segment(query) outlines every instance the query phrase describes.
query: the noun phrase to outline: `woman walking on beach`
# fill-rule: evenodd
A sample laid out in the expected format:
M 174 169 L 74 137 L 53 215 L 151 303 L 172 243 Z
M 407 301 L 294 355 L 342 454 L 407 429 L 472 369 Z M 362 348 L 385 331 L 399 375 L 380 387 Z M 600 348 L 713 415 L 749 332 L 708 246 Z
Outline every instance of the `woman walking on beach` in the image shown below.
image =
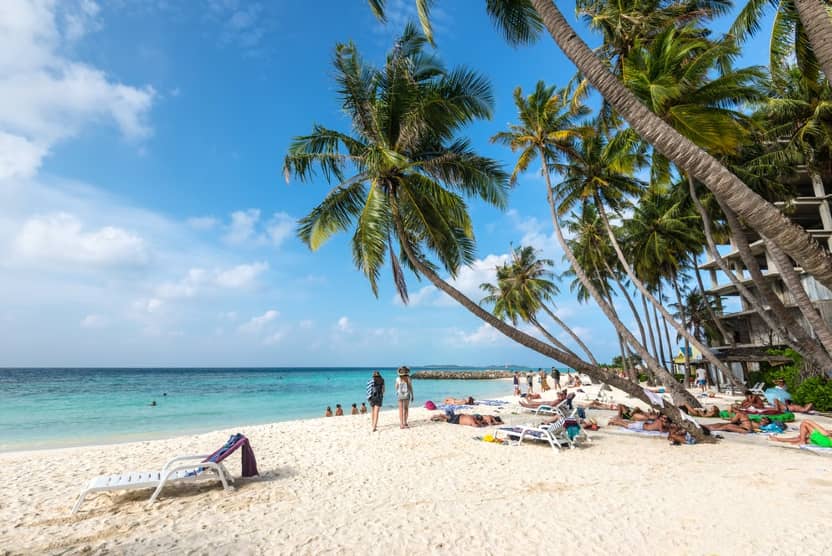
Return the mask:
M 371 414 L 372 430 L 374 433 L 377 429 L 377 426 L 379 411 L 382 404 L 385 388 L 383 379 L 378 371 L 374 371 L 373 375 L 367 385 L 367 399 L 371 407 Z
M 398 402 L 400 425 L 400 429 L 409 428 L 407 424 L 409 408 L 409 403 L 414 399 L 412 383 L 409 374 L 409 368 L 405 366 L 398 368 L 398 377 L 396 381 L 395 386 Z

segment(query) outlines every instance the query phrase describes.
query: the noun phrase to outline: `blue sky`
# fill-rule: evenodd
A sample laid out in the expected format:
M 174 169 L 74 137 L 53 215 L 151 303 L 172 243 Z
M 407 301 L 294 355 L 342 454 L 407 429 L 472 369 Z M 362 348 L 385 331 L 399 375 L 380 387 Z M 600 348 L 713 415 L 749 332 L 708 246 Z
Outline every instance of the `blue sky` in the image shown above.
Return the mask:
M 365 2 L 322 1 L 312 14 L 306 3 L 229 0 L 113 0 L 3 0 L 0 13 L 0 185 L 0 366 L 240 365 L 380 365 L 452 363 L 478 365 L 508 363 L 548 366 L 547 360 L 507 340 L 424 283 L 411 280 L 412 305 L 399 304 L 387 276 L 376 300 L 362 275 L 353 266 L 346 236 L 336 238 L 312 254 L 295 238 L 295 224 L 328 190 L 324 182 L 286 184 L 281 174 L 282 160 L 292 136 L 307 133 L 315 122 L 346 130 L 349 123 L 338 108 L 331 68 L 332 50 L 337 41 L 353 40 L 367 59 L 378 63 L 412 13 L 411 0 L 389 1 L 389 24 L 375 21 Z M 517 84 L 529 90 L 539 78 L 564 86 L 574 70 L 549 38 L 530 48 L 512 49 L 497 37 L 482 8 L 456 2 L 441 2 L 433 14 L 440 54 L 449 66 L 464 64 L 489 76 L 497 100 L 494 119 L 471 126 L 466 132 L 480 151 L 511 166 L 512 153 L 487 141 L 515 117 L 511 94 Z M 509 211 L 499 212 L 472 201 L 479 260 L 454 281 L 461 290 L 478 299 L 478 286 L 506 256 L 510 243 L 534 245 L 565 270 L 552 232 L 540 176 L 528 174 L 512 193 Z M 604 361 L 619 351 L 612 329 L 594 306 L 577 304 L 564 282 L 557 304 L 559 313 Z

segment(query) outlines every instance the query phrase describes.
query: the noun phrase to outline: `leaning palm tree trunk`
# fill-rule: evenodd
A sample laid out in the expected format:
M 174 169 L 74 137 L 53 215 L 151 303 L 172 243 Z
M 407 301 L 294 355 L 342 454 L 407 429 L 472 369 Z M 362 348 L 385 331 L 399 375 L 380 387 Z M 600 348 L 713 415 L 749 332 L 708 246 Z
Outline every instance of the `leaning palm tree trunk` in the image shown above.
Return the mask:
M 617 388 L 655 408 L 663 414 L 667 415 L 670 420 L 683 428 L 701 442 L 713 442 L 712 438 L 704 435 L 699 427 L 685 419 L 675 405 L 666 403 L 659 406 L 652 402 L 643 388 L 631 382 L 560 350 L 525 333 L 497 318 L 442 279 L 415 253 L 409 242 L 409 237 L 394 206 L 393 213 L 394 225 L 401 240 L 400 244 L 408 260 L 418 272 L 428 278 L 431 283 L 483 321 L 514 341 L 534 351 L 588 375 L 593 379 Z M 695 398 L 690 395 L 696 407 L 702 407 Z
M 820 0 L 794 0 L 801 21 L 811 44 L 812 49 L 828 80 L 832 81 L 832 23 L 826 6 Z
M 657 337 L 659 346 L 659 351 L 661 354 L 663 363 L 667 366 L 667 362 L 665 359 L 664 345 L 661 333 L 660 320 L 655 306 L 653 306 L 653 316 L 656 328 Z M 669 336 L 668 339 L 669 342 Z
M 662 320 L 665 336 L 667 343 L 667 350 L 669 366 L 672 367 L 675 354 L 674 356 L 669 329 L 668 321 L 663 315 Z M 658 298 L 660 301 L 659 307 L 663 307 L 663 304 L 666 298 L 663 292 L 663 286 L 660 280 L 658 287 Z M 655 310 L 657 306 L 654 305 Z
M 651 356 L 645 346 L 640 345 L 635 337 L 620 320 L 612 308 L 600 295 L 583 270 L 565 239 L 559 222 L 549 170 L 545 152 L 540 152 L 547 189 L 547 198 L 554 227 L 558 241 L 573 269 L 576 276 L 614 327 L 634 349 L 648 368 L 671 394 L 675 403 L 688 403 L 695 406 L 701 406 L 696 398 L 689 393 L 666 369 L 662 368 L 660 363 Z
M 724 344 L 729 344 L 733 347 L 735 343 L 733 336 L 728 333 L 721 318 L 718 317 L 711 304 L 705 289 L 698 263 L 698 257 L 694 255 L 692 259 L 693 266 L 699 292 L 705 304 L 707 312 L 717 328 L 722 338 Z
M 641 295 L 642 306 L 644 313 L 651 346 L 655 357 L 658 361 L 659 357 L 657 349 L 657 345 L 654 334 L 653 327 L 651 323 L 650 316 L 647 305 L 645 295 Z
M 593 354 L 579 336 L 548 307 L 543 304 L 543 309 L 551 319 L 567 333 L 581 348 L 587 356 L 593 365 L 598 366 L 598 363 Z
M 686 327 L 688 321 L 677 278 L 675 274 L 672 278 L 672 283 L 675 293 L 683 326 Z M 684 337 L 684 353 L 685 383 L 689 385 L 689 379 L 691 375 L 690 356 L 690 345 L 687 337 Z M 692 336 L 695 337 L 695 332 Z
M 578 358 L 577 354 L 576 354 L 570 349 L 556 338 L 544 327 L 539 323 L 536 318 L 531 318 L 529 321 L 542 335 L 548 339 L 550 343 L 559 349 L 572 356 Z M 593 363 L 593 364 L 597 366 L 597 363 Z
M 712 156 L 676 131 L 642 104 L 609 70 L 595 55 L 572 28 L 551 0 L 530 0 L 548 31 L 564 53 L 599 92 L 630 124 L 639 135 L 665 156 L 704 184 L 718 197 L 745 219 L 759 232 L 769 237 L 821 283 L 832 290 L 832 256 L 821 248 L 803 229 L 789 220 L 775 207 L 753 191 Z
M 661 304 L 652 295 L 636 276 L 620 247 L 608 219 L 605 208 L 596 194 L 595 199 L 598 211 L 606 230 L 608 236 L 623 268 L 631 281 L 661 313 L 667 323 L 673 327 L 678 334 L 695 346 L 706 359 L 724 374 L 729 372 L 728 368 L 701 342 L 692 335 L 684 326 L 679 324 Z
M 632 299 L 627 289 L 610 267 L 608 263 L 604 261 L 606 269 L 616 283 L 619 289 L 622 293 L 630 308 L 640 333 L 642 345 L 647 346 L 647 339 L 643 323 Z
M 772 317 L 769 310 L 764 308 L 763 301 L 746 288 L 721 256 L 716 246 L 710 221 L 710 217 L 701 202 L 694 186 L 690 182 L 690 191 L 691 197 L 702 219 L 708 252 L 720 269 L 751 307 L 771 330 L 778 333 L 794 349 L 799 353 L 813 360 L 822 368 L 832 368 L 826 365 L 827 360 L 832 365 L 832 360 L 825 352 L 821 353 L 820 346 L 806 335 L 802 327 L 794 326 L 787 329 L 784 321 L 776 322 Z
M 725 206 L 717 199 L 730 229 L 739 254 L 749 272 L 755 286 L 762 297 L 771 309 L 778 320 L 786 330 L 796 334 L 804 332 L 802 327 L 784 305 L 780 299 L 772 290 L 761 271 L 756 259 L 753 255 L 741 225 L 735 213 Z M 819 342 L 809 339 L 805 342 L 806 350 L 801 353 L 812 353 L 812 358 L 818 365 L 819 370 L 832 368 L 827 361 L 831 361 L 830 355 Z M 786 334 L 783 338 L 789 338 Z
M 832 353 L 832 331 L 826 321 L 822 318 L 809 298 L 790 260 L 776 244 L 771 243 L 764 237 L 763 239 L 769 244 L 768 249 L 773 261 L 780 271 L 781 277 L 791 293 L 797 306 L 815 333 L 818 339 L 828 353 Z

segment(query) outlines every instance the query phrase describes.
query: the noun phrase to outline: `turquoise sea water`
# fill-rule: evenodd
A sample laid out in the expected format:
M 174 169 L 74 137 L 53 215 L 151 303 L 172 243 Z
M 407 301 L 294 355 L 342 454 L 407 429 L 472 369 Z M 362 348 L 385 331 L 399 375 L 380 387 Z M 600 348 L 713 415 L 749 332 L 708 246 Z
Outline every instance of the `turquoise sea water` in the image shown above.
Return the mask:
M 0 451 L 138 440 L 245 425 L 323 416 L 325 407 L 340 403 L 348 415 L 352 405 L 366 400 L 365 387 L 374 370 L 380 370 L 388 386 L 383 408 L 393 408 L 397 404 L 392 392 L 396 369 L 373 368 L 158 369 L 0 369 Z M 427 400 L 442 400 L 445 396 L 486 398 L 511 394 L 511 382 L 487 380 L 415 380 L 415 404 L 421 406 Z M 149 405 L 155 399 L 156 407 Z

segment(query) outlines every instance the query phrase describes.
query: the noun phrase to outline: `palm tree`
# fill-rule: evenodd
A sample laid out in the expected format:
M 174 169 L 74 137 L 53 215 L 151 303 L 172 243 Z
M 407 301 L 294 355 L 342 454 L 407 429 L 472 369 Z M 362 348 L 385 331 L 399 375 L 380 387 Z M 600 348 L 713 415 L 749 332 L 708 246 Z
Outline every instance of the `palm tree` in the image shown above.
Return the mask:
M 543 25 L 564 53 L 585 77 L 645 141 L 689 174 L 700 181 L 729 207 L 750 222 L 755 230 L 775 242 L 821 283 L 832 290 L 832 255 L 825 251 L 799 226 L 786 217 L 775 207 L 753 191 L 713 156 L 679 133 L 645 107 L 610 71 L 571 27 L 552 0 L 486 0 L 486 9 L 505 38 L 515 45 L 533 41 Z M 383 13 L 383 0 L 369 0 L 376 13 Z
M 313 179 L 317 167 L 328 181 L 337 183 L 324 200 L 299 222 L 298 235 L 313 251 L 335 234 L 354 226 L 352 248 L 355 265 L 366 275 L 374 291 L 385 259 L 389 257 L 395 284 L 403 300 L 408 299 L 402 264 L 419 276 L 426 276 L 435 286 L 492 327 L 518 343 L 653 405 L 643 390 L 632 383 L 558 349 L 498 319 L 438 276 L 438 267 L 426 257 L 430 251 L 452 276 L 474 257 L 474 240 L 470 218 L 462 195 L 480 198 L 495 206 L 504 206 L 508 178 L 494 161 L 474 153 L 467 141 L 455 135 L 469 121 L 490 116 L 493 103 L 488 82 L 475 73 L 462 68 L 447 71 L 436 58 L 424 52 L 427 40 L 409 25 L 380 70 L 364 64 L 353 44 L 338 44 L 334 64 L 342 106 L 351 119 L 353 135 L 315 125 L 312 134 L 295 138 L 284 161 L 284 175 L 306 181 Z M 668 405 L 658 409 L 698 438 L 703 438 L 701 431 L 687 424 L 675 406 Z M 393 249 L 396 242 L 401 249 L 397 256 Z
M 557 285 L 550 279 L 555 275 L 549 268 L 553 266 L 553 261 L 546 259 L 538 259 L 534 248 L 530 246 L 514 248 L 511 260 L 503 265 L 497 267 L 497 284 L 485 283 L 481 284 L 481 289 L 488 294 L 481 302 L 493 305 L 494 315 L 504 319 L 509 319 L 516 326 L 518 319 L 532 324 L 551 342 L 564 351 L 571 351 L 545 329 L 536 317 L 537 312 L 541 310 L 579 345 L 593 365 L 599 365 L 592 353 L 578 335 L 565 323 L 557 315 L 551 308 L 552 300 L 559 292 Z
M 572 149 L 566 156 L 568 162 L 559 166 L 564 173 L 564 180 L 556 189 L 560 213 L 566 212 L 579 202 L 593 202 L 603 223 L 611 245 L 630 281 L 654 306 L 677 332 L 695 345 L 710 362 L 725 373 L 729 372 L 727 368 L 706 346 L 690 335 L 682 325 L 675 321 L 665 307 L 653 295 L 638 277 L 621 249 L 606 212 L 606 205 L 615 211 L 619 209 L 623 200 L 638 193 L 643 183 L 632 176 L 644 162 L 644 158 L 638 147 L 637 137 L 629 131 L 623 131 L 607 141 L 599 132 L 584 139 L 578 149 Z M 639 222 L 647 229 L 648 253 L 640 253 L 632 259 L 639 265 L 651 260 L 643 256 L 663 257 L 662 263 L 666 263 L 672 277 L 678 275 L 679 261 L 667 259 L 689 247 L 691 223 L 679 219 L 678 205 L 663 211 L 659 204 L 650 202 L 650 198 L 642 198 L 628 223 Z M 657 209 L 655 214 L 646 214 L 648 208 Z
M 830 21 L 830 11 L 829 2 L 824 0 L 794 0 L 794 4 L 799 14 L 800 20 L 807 36 L 813 52 L 828 79 L 832 79 L 832 41 L 832 21 Z
M 674 396 L 678 400 L 695 400 L 647 351 L 620 320 L 608 301 L 604 299 L 580 265 L 564 238 L 555 204 L 554 191 L 551 181 L 550 168 L 563 154 L 575 154 L 575 141 L 587 133 L 587 129 L 576 125 L 576 112 L 585 113 L 583 106 L 576 107 L 571 101 L 567 90 L 555 91 L 555 87 L 546 87 L 543 82 L 538 82 L 534 92 L 524 98 L 520 87 L 515 90 L 514 97 L 520 123 L 510 125 L 509 130 L 495 135 L 491 140 L 505 144 L 515 151 L 519 151 L 518 160 L 512 173 L 512 182 L 536 159 L 540 159 L 556 236 L 576 276 L 617 331 L 636 351 L 656 376 Z

